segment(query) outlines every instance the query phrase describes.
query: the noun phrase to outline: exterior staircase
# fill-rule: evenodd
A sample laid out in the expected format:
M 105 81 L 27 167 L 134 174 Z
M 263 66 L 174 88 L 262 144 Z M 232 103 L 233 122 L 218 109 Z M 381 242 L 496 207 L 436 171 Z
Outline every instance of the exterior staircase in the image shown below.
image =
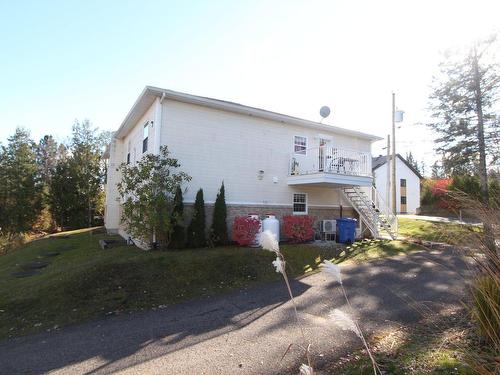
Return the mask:
M 367 194 L 366 189 L 358 186 L 350 186 L 342 189 L 343 195 L 358 213 L 360 218 L 370 231 L 374 238 L 384 237 L 388 235 L 393 240 L 397 238 L 398 232 L 398 226 L 397 217 L 391 211 L 388 205 L 383 201 L 374 187 L 370 187 L 371 191 Z

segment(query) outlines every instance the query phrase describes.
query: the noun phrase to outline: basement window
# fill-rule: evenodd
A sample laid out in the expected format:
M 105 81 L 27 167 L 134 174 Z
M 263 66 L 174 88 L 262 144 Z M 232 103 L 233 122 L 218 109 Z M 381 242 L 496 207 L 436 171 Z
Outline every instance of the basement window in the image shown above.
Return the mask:
M 293 214 L 299 215 L 302 214 L 302 215 L 307 214 L 307 194 L 303 193 L 294 193 L 293 196 Z
M 149 127 L 149 121 L 144 125 L 143 132 L 143 145 L 142 152 L 145 153 L 148 149 L 148 145 Z

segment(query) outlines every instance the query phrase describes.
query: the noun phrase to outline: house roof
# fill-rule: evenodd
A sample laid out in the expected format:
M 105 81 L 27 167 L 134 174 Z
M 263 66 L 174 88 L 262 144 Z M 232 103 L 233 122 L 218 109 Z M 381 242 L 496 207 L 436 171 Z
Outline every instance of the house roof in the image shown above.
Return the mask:
M 381 137 L 353 130 L 303 119 L 278 113 L 244 105 L 232 102 L 205 97 L 188 94 L 150 86 L 146 86 L 123 121 L 119 129 L 115 134 L 116 138 L 120 139 L 127 135 L 131 129 L 145 112 L 154 102 L 158 98 L 169 99 L 186 103 L 194 104 L 216 109 L 277 121 L 282 123 L 314 128 L 325 131 L 333 131 L 337 133 L 369 140 L 372 142 L 383 139 Z
M 381 166 L 386 164 L 387 160 L 387 156 L 385 155 L 380 155 L 377 157 L 372 158 L 372 171 L 374 171 Z M 399 154 L 397 154 L 397 157 L 414 173 L 421 179 L 424 177 L 419 173 L 419 171 L 415 169 L 412 165 L 408 163 L 408 161 Z

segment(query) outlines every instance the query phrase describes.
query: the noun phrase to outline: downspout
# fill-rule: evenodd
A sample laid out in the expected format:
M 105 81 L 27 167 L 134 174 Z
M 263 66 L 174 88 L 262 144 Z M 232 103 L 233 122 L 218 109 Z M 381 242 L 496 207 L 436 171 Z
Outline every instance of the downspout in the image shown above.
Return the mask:
M 163 108 L 162 103 L 166 96 L 165 92 L 163 92 L 160 98 L 159 103 L 159 109 L 157 112 L 157 116 L 155 116 L 155 124 L 154 122 L 155 130 L 155 141 L 156 145 L 155 149 L 155 153 L 159 155 L 160 151 L 161 144 L 160 139 L 161 130 L 163 114 Z M 153 236 L 152 240 L 153 244 L 153 247 L 156 247 L 156 234 L 154 229 L 153 231 Z

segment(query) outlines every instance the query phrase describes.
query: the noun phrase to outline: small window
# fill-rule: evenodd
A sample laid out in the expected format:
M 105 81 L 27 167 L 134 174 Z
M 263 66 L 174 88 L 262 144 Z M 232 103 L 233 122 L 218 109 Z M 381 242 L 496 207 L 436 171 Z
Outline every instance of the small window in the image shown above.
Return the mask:
M 142 152 L 145 153 L 148 149 L 148 144 L 149 126 L 149 122 L 148 122 L 144 125 L 143 134 L 143 148 Z
M 127 149 L 126 164 L 130 164 L 130 153 L 131 145 L 131 141 L 129 140 L 127 145 Z
M 406 187 L 406 179 L 400 179 L 400 187 Z
M 307 214 L 307 195 L 304 193 L 295 193 L 293 196 L 293 213 L 296 214 Z
M 306 155 L 307 145 L 307 138 L 305 137 L 299 136 L 295 136 L 294 139 L 294 153 L 297 154 Z
M 407 197 L 405 196 L 401 196 L 401 204 L 407 205 L 405 204 L 407 204 Z

